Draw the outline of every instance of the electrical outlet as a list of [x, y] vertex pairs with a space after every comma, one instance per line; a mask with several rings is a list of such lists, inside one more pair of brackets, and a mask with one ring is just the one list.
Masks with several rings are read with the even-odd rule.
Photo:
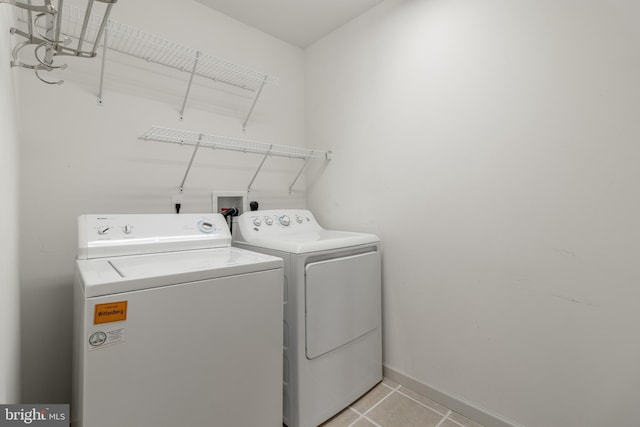
[[183, 201], [183, 196], [181, 195], [173, 195], [171, 198], [171, 209], [172, 211], [176, 211], [176, 205], [182, 205]]

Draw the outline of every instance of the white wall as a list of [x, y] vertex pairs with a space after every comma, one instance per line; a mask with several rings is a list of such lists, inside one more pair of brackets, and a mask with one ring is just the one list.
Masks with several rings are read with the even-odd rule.
[[640, 222], [640, 119], [640, 36], [637, 23], [640, 3], [621, 0], [609, 1], [389, 0], [306, 50], [306, 134], [309, 147], [334, 150], [334, 159], [319, 179], [312, 170], [308, 176], [308, 205], [326, 227], [377, 232], [383, 240], [384, 355], [387, 366], [434, 388], [525, 426], [595, 427], [640, 424], [637, 387], [640, 382], [640, 342], [638, 338], [640, 287]]
[[18, 208], [19, 204], [18, 193], [18, 172], [19, 154], [14, 81], [10, 66], [11, 47], [8, 38], [4, 36], [12, 25], [13, 17], [10, 5], [0, 5], [0, 40], [0, 133], [0, 181], [3, 187], [3, 200], [0, 211], [0, 234], [2, 241], [0, 250], [0, 403], [20, 403], [20, 376], [19, 275]]
[[[295, 146], [304, 146], [303, 52], [191, 1], [138, 0], [117, 2], [113, 8], [112, 18], [211, 54], [280, 77], [280, 87], [266, 86], [244, 134], [241, 124], [253, 98], [244, 94], [230, 94], [227, 88], [196, 78], [186, 110], [184, 121], [177, 119], [189, 76], [112, 52], [108, 53], [103, 107], [96, 105], [100, 60], [64, 58], [69, 65], [67, 70], [50, 73], [66, 80], [62, 86], [45, 86], [28, 70], [18, 70], [21, 93], [20, 113], [22, 157], [21, 162], [21, 257], [23, 312], [23, 378], [24, 402], [70, 402], [72, 284], [76, 242], [76, 216], [85, 213], [173, 213], [170, 201], [182, 179], [192, 152], [192, 148], [160, 143], [139, 141], [136, 137], [153, 125]], [[245, 189], [261, 160], [260, 156], [221, 151], [200, 150], [185, 186], [183, 212], [211, 211], [210, 191]], [[290, 197], [288, 187], [302, 164], [296, 160], [273, 158], [267, 160], [250, 197], [258, 199], [265, 208], [276, 206], [304, 207], [304, 178]]]

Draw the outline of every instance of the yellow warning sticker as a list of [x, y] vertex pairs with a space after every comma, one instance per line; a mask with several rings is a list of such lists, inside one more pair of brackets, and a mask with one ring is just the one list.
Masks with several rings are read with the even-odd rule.
[[94, 315], [94, 324], [99, 324], [120, 321], [126, 320], [127, 312], [127, 301], [118, 301], [120, 302], [115, 302], [100, 304], [95, 304]]

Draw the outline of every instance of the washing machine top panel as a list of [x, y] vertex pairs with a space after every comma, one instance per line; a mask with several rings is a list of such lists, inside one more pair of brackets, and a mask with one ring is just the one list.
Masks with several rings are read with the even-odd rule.
[[85, 297], [94, 297], [154, 288], [204, 280], [282, 268], [283, 263], [280, 258], [232, 247], [210, 249], [104, 258], [77, 260], [77, 268]]
[[221, 214], [127, 214], [105, 215], [82, 215], [78, 217], [78, 259], [87, 259], [104, 257], [213, 248], [230, 246], [231, 236], [226, 222]]
[[238, 217], [238, 225], [234, 239], [239, 243], [243, 243], [248, 245], [291, 253], [298, 254], [337, 249], [379, 242], [379, 238], [373, 234], [349, 232], [323, 229], [318, 223], [310, 211], [297, 209], [289, 209], [285, 210], [268, 210], [248, 212]]

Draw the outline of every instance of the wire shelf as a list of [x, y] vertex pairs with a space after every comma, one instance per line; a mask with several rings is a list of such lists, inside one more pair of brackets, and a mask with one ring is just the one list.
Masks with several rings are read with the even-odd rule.
[[141, 135], [138, 139], [178, 144], [196, 146], [247, 153], [269, 155], [300, 159], [315, 158], [330, 159], [330, 152], [320, 151], [297, 147], [272, 144], [255, 141], [238, 139], [221, 136], [204, 134], [193, 132], [153, 126]]
[[241, 126], [245, 129], [265, 84], [280, 85], [277, 78], [191, 48], [135, 27], [110, 20], [106, 25], [103, 45], [104, 51], [98, 98], [98, 104], [102, 105], [102, 89], [104, 78], [104, 68], [107, 48], [128, 55], [142, 59], [148, 62], [157, 64], [188, 73], [190, 77], [180, 112], [180, 119], [182, 119], [194, 77], [197, 76], [253, 92], [255, 97]]
[[134, 27], [110, 20], [107, 25], [108, 34], [107, 41], [107, 47], [116, 51], [175, 69], [191, 73], [209, 79], [252, 91], [257, 91], [263, 83], [278, 85], [279, 83], [277, 78], [196, 50]]
[[289, 187], [289, 193], [293, 192], [293, 187], [312, 158], [319, 158], [327, 161], [331, 160], [331, 151], [320, 151], [297, 147], [272, 144], [257, 141], [245, 140], [173, 129], [154, 126], [142, 134], [138, 139], [192, 146], [195, 147], [180, 187], [178, 191], [183, 192], [185, 183], [199, 148], [209, 148], [256, 154], [260, 154], [264, 156], [246, 189], [249, 191], [266, 160], [270, 156], [277, 156], [305, 160], [298, 173]]
[[[105, 27], [109, 33], [107, 40], [107, 47], [113, 50], [151, 62], [182, 71], [191, 72], [195, 69], [194, 74], [207, 79], [224, 83], [251, 91], [257, 91], [263, 83], [279, 85], [277, 78], [196, 50], [135, 27], [112, 20], [108, 20]], [[92, 14], [86, 15], [86, 11], [74, 6], [63, 4], [59, 32], [63, 35], [77, 40], [81, 38], [95, 41], [100, 32], [103, 20], [100, 15]], [[28, 11], [20, 8], [18, 14], [18, 20], [24, 23], [29, 21]], [[45, 22], [39, 21], [35, 26], [41, 30], [45, 29]], [[57, 6], [55, 0], [51, 6]], [[85, 25], [85, 14], [88, 20]]]

